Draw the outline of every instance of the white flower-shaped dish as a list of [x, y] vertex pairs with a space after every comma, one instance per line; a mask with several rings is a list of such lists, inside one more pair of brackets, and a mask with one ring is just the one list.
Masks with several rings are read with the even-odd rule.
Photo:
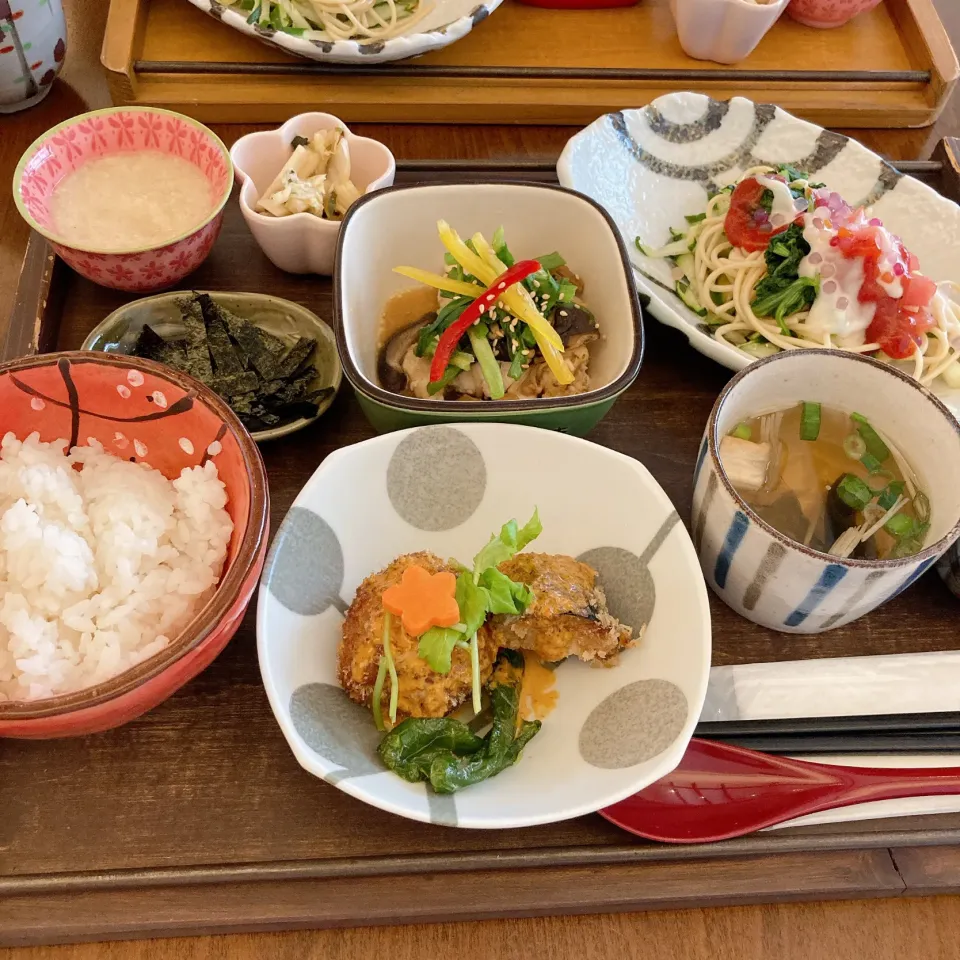
[[[538, 428], [484, 423], [430, 426], [392, 433], [336, 451], [327, 457], [297, 497], [274, 539], [260, 587], [257, 620], [259, 662], [270, 705], [294, 754], [305, 769], [373, 806], [416, 820], [473, 828], [521, 827], [588, 814], [628, 796], [667, 774], [681, 760], [705, 698], [711, 654], [710, 616], [705, 587], [692, 543], [667, 495], [639, 462], [588, 442]], [[617, 666], [601, 670], [575, 660], [563, 663], [556, 671], [557, 704], [516, 765], [495, 777], [450, 796], [437, 796], [424, 785], [406, 782], [384, 768], [376, 752], [379, 739], [370, 710], [351, 702], [337, 684], [337, 651], [345, 611], [361, 581], [404, 553], [423, 550], [468, 561], [513, 514], [523, 523], [537, 506], [544, 531], [530, 549], [578, 556], [598, 570], [612, 612], [635, 629], [648, 625], [637, 646], [624, 652]], [[585, 492], [579, 510], [571, 499], [572, 491]]]
[[790, 0], [773, 0], [767, 3], [756, 3], [751, 0], [670, 0], [670, 9], [676, 23], [681, 47], [690, 57], [732, 65], [748, 57], [780, 17]]
[[[670, 241], [669, 228], [684, 226], [684, 215], [703, 212], [709, 189], [736, 181], [751, 165], [788, 163], [814, 176], [854, 205], [867, 205], [919, 258], [923, 272], [937, 281], [960, 280], [960, 207], [917, 179], [905, 176], [856, 141], [794, 117], [772, 104], [757, 104], [741, 97], [719, 102], [699, 93], [683, 92], [660, 97], [645, 108], [605, 115], [574, 136], [567, 144], [557, 164], [560, 183], [592, 197], [609, 211], [626, 241], [637, 276], [638, 287], [651, 296], [650, 311], [659, 321], [683, 331], [694, 348], [734, 371], [751, 363], [752, 357], [715, 339], [698, 317], [676, 296], [668, 262], [644, 258], [636, 248], [635, 240], [656, 248]], [[936, 383], [932, 390], [960, 417], [960, 392]]]
[[248, 12], [225, 5], [217, 0], [189, 0], [194, 6], [240, 32], [277, 46], [289, 52], [309, 59], [334, 63], [361, 65], [394, 61], [416, 56], [447, 46], [461, 39], [501, 5], [502, 0], [435, 0], [432, 10], [423, 18], [411, 25], [411, 32], [390, 39], [363, 43], [353, 40], [328, 41], [308, 39], [247, 22]]
[[388, 148], [376, 140], [354, 135], [341, 120], [330, 114], [316, 112], [297, 115], [277, 129], [247, 134], [236, 141], [230, 151], [237, 180], [240, 184], [239, 203], [242, 214], [253, 236], [267, 257], [280, 269], [295, 274], [314, 273], [332, 276], [340, 222], [327, 220], [308, 213], [293, 214], [286, 217], [275, 217], [259, 212], [255, 205], [293, 152], [292, 141], [296, 136], [311, 137], [316, 131], [341, 127], [345, 132], [351, 159], [351, 179], [362, 195], [393, 184], [396, 168], [395, 159]]

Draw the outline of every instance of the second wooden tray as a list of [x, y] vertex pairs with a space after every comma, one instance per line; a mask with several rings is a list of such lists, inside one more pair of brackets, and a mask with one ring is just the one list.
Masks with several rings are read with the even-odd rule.
[[[301, 770], [270, 711], [259, 675], [253, 608], [233, 640], [210, 668], [153, 711], [119, 729], [80, 739], [0, 742], [0, 946], [262, 929], [466, 919], [735, 903], [947, 892], [960, 882], [960, 815], [904, 818], [778, 830], [711, 845], [672, 847], [638, 841], [596, 816], [520, 830], [469, 831], [407, 821], [366, 805]], [[646, 464], [688, 521], [692, 473], [703, 424], [729, 372], [690, 349], [679, 332], [651, 322], [642, 374], [590, 437]], [[905, 593], [859, 623], [799, 640], [761, 629], [712, 598], [715, 664], [937, 650], [955, 647], [957, 603], [932, 571]], [[69, 270], [36, 234], [30, 244], [6, 348], [7, 355], [78, 346], [93, 326], [132, 296], [94, 286]], [[273, 292], [331, 316], [330, 279], [283, 274], [262, 256], [231, 201], [217, 246], [189, 282], [200, 289], [234, 289], [240, 274], [247, 289]], [[346, 387], [316, 426], [262, 447], [271, 486], [273, 530], [319, 462], [335, 449], [373, 435]], [[398, 180], [551, 177], [550, 165], [399, 163]], [[942, 147], [935, 162], [908, 165], [952, 198], [958, 196], [956, 152]]]
[[114, 103], [169, 107], [208, 122], [280, 122], [303, 110], [327, 109], [349, 122], [586, 124], [605, 112], [644, 105], [664, 93], [688, 87], [721, 99], [736, 95], [775, 103], [824, 127], [917, 127], [933, 123], [947, 100], [960, 69], [932, 0], [888, 0], [838, 30], [806, 28], [784, 15], [747, 61], [732, 68], [690, 59], [681, 50], [667, 0], [643, 0], [635, 7], [594, 11], [551, 11], [508, 1], [460, 43], [406, 63], [350, 67], [309, 62], [243, 35], [180, 0], [112, 0], [102, 55]]

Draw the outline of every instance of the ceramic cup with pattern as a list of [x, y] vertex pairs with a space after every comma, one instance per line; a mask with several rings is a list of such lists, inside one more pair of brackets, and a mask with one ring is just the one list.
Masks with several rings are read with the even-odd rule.
[[[721, 599], [742, 616], [771, 629], [792, 633], [817, 633], [850, 623], [896, 596], [929, 569], [960, 535], [960, 425], [935, 396], [905, 373], [869, 358], [834, 350], [792, 350], [752, 364], [732, 379], [718, 398], [709, 419], [695, 469], [692, 519], [694, 544], [707, 582]], [[802, 401], [820, 402], [823, 406], [862, 414], [888, 437], [912, 467], [931, 503], [930, 527], [923, 549], [915, 555], [889, 560], [840, 559], [798, 544], [769, 525], [739, 496], [721, 466], [718, 443], [740, 423], [752, 417], [793, 407]]]
[[0, 0], [0, 113], [12, 113], [33, 106], [46, 96], [62, 66], [66, 51], [66, 26], [60, 0]]

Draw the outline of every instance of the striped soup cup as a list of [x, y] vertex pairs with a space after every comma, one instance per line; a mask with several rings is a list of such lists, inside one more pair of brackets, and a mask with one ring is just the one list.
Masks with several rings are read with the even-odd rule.
[[[707, 582], [721, 599], [742, 616], [771, 629], [791, 633], [817, 633], [845, 625], [875, 609], [907, 588], [935, 563], [960, 535], [960, 424], [931, 392], [900, 369], [852, 353], [836, 350], [791, 350], [751, 364], [728, 382], [711, 412], [695, 467], [692, 519], [694, 544]], [[804, 400], [864, 415], [895, 445], [916, 474], [931, 503], [930, 527], [922, 551], [909, 557], [884, 560], [843, 559], [812, 549], [785, 536], [760, 518], [734, 489], [719, 459], [719, 441], [744, 420], [795, 406]]]

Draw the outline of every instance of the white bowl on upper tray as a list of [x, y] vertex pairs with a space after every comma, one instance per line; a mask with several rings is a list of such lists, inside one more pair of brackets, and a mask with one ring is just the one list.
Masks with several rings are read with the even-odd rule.
[[[901, 173], [856, 141], [799, 119], [771, 104], [760, 104], [738, 97], [719, 102], [699, 93], [683, 92], [662, 96], [644, 108], [605, 115], [574, 136], [566, 145], [557, 166], [560, 182], [595, 199], [609, 211], [626, 241], [640, 288], [651, 296], [650, 312], [662, 322], [683, 332], [695, 349], [734, 371], [752, 363], [752, 357], [714, 338], [697, 315], [675, 295], [670, 262], [646, 258], [636, 249], [635, 238], [654, 248], [669, 242], [670, 228], [684, 225], [684, 216], [704, 211], [709, 184], [721, 186], [736, 181], [746, 168], [761, 163], [790, 164], [815, 176], [853, 205], [867, 205], [919, 258], [923, 273], [937, 281], [960, 280], [960, 207], [925, 184]], [[960, 417], [960, 390], [946, 388], [941, 379], [932, 391]]]
[[194, 6], [225, 24], [245, 34], [307, 59], [360, 66], [404, 59], [445, 47], [461, 39], [499, 7], [503, 0], [435, 0], [429, 13], [411, 25], [410, 32], [388, 39], [362, 43], [355, 40], [331, 40], [298, 36], [272, 27], [249, 23], [250, 8], [234, 7], [217, 0], [189, 0]]
[[785, 10], [790, 0], [774, 0], [758, 3], [751, 0], [670, 0], [670, 9], [676, 24], [681, 47], [691, 58], [733, 65], [749, 56]]
[[309, 138], [318, 131], [339, 128], [344, 131], [351, 158], [351, 179], [362, 195], [393, 184], [396, 166], [391, 150], [378, 141], [353, 134], [343, 122], [331, 114], [316, 112], [294, 116], [277, 129], [247, 134], [236, 141], [229, 152], [240, 184], [239, 205], [248, 227], [266, 256], [280, 269], [294, 274], [313, 273], [332, 276], [337, 242], [342, 221], [328, 220], [307, 212], [275, 217], [258, 211], [255, 206], [293, 152], [292, 140], [298, 136]]
[[[392, 433], [338, 450], [327, 457], [297, 497], [274, 539], [260, 588], [257, 618], [259, 663], [270, 704], [292, 751], [305, 769], [358, 799], [414, 820], [473, 828], [521, 827], [584, 815], [623, 799], [668, 773], [681, 760], [705, 698], [711, 654], [710, 616], [705, 587], [692, 543], [668, 497], [640, 462], [605, 448], [546, 430], [502, 424], [434, 425]], [[647, 624], [638, 645], [622, 653], [617, 666], [600, 670], [578, 661], [564, 662], [555, 672], [559, 701], [516, 764], [495, 777], [446, 797], [387, 772], [375, 752], [379, 739], [370, 710], [351, 702], [337, 684], [337, 653], [344, 613], [361, 581], [403, 553], [426, 550], [467, 561], [513, 516], [523, 523], [538, 507], [544, 530], [529, 550], [579, 556], [598, 570], [612, 613], [637, 630]], [[578, 508], [571, 498], [578, 490], [586, 495]]]

